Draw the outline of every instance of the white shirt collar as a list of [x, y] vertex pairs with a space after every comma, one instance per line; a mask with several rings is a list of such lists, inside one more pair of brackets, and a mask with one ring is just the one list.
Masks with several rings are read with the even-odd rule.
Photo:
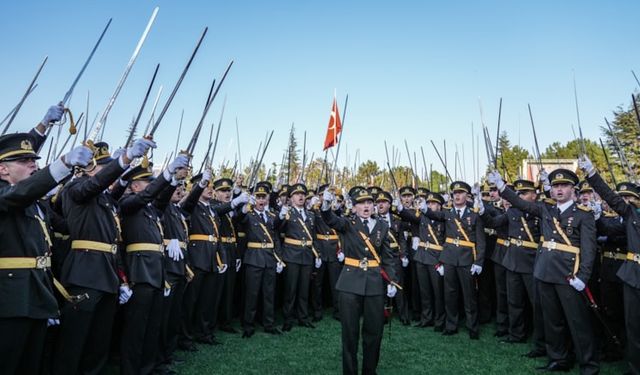
[[572, 205], [575, 203], [571, 200], [569, 200], [566, 202], [561, 204], [559, 203], [558, 202], [557, 207], [560, 211], [562, 213]]

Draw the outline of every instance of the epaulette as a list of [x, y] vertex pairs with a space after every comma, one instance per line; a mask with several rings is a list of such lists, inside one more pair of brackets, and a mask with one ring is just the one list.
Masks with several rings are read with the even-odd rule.
[[554, 199], [550, 198], [544, 198], [543, 201], [544, 202], [549, 205], [556, 205], [556, 201]]
[[277, 216], [273, 213], [269, 211], [267, 211], [267, 214], [272, 217], [273, 217]]
[[471, 210], [472, 212], [477, 213], [479, 212], [479, 208], [473, 207]]
[[593, 209], [589, 206], [577, 205], [577, 208], [583, 211], [587, 212], [591, 212], [592, 210]]
[[605, 217], [611, 217], [609, 218], [619, 217], [619, 215], [615, 212], [604, 211], [602, 214]]
[[392, 213], [392, 217], [395, 219], [400, 221], [401, 219], [401, 218], [398, 214], [394, 213]]

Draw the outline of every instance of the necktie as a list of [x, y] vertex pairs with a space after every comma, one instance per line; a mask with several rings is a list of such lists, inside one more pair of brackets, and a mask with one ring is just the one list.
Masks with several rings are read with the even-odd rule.
[[458, 218], [461, 218], [462, 214], [462, 210], [460, 209], [455, 210], [457, 211]]
[[365, 229], [366, 234], [369, 235], [370, 233], [369, 225], [369, 221], [366, 219], [364, 220], [363, 221], [363, 222]]
[[268, 218], [265, 212], [263, 212], [262, 217], [265, 224], [269, 223], [268, 222]]

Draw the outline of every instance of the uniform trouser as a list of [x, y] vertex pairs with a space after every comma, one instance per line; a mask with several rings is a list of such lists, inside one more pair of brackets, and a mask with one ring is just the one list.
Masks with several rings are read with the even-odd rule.
[[569, 284], [563, 285], [538, 281], [538, 289], [542, 303], [547, 354], [551, 361], [568, 361], [569, 350], [566, 340], [566, 331], [565, 324], [567, 324], [574, 343], [574, 347], [579, 364], [581, 374], [591, 374], [598, 373], [599, 369], [596, 340], [593, 330], [591, 313], [584, 297]]
[[[621, 339], [624, 346], [625, 338], [625, 328], [623, 300], [623, 283], [620, 281], [614, 281], [606, 280], [603, 278], [600, 283], [600, 299], [602, 308], [603, 316], [606, 321], [608, 326], [619, 339]], [[607, 335], [607, 343], [604, 350], [612, 354], [618, 352], [621, 350]]]
[[415, 262], [415, 268], [419, 291], [420, 291], [420, 305], [421, 307], [420, 322], [425, 323], [434, 323], [435, 307], [435, 301], [434, 288], [432, 287], [429, 272], [429, 268], [433, 268], [433, 266]]
[[245, 330], [253, 329], [255, 320], [260, 292], [262, 293], [262, 305], [263, 309], [262, 318], [263, 324], [266, 329], [273, 328], [275, 320], [274, 306], [275, 292], [276, 272], [275, 267], [270, 267], [264, 268], [251, 265], [244, 265], [245, 285], [245, 304], [243, 320], [243, 326]]
[[204, 271], [197, 268], [193, 270], [194, 276], [192, 280], [187, 286], [183, 300], [183, 313], [184, 333], [187, 338], [201, 338], [209, 336], [211, 332], [208, 326], [207, 319], [211, 304], [213, 303], [215, 290], [207, 289], [214, 285], [218, 274]]
[[163, 298], [163, 290], [147, 284], [136, 284], [133, 288], [133, 294], [125, 306], [123, 328], [121, 340], [121, 375], [136, 374], [149, 374], [154, 370], [162, 317]]
[[[399, 318], [404, 321], [410, 322], [408, 302], [406, 291], [398, 289], [396, 294], [393, 299], [397, 309]], [[398, 283], [401, 285], [405, 285], [405, 281], [402, 264], [400, 258], [394, 258], [393, 263], [394, 270], [398, 278]]]
[[311, 302], [313, 313], [315, 318], [322, 318], [323, 314], [323, 292], [322, 288], [325, 277], [329, 277], [329, 283], [331, 290], [332, 303], [334, 310], [334, 316], [337, 316], [339, 310], [337, 292], [335, 288], [338, 279], [341, 271], [341, 264], [338, 262], [328, 262], [323, 261], [320, 268], [316, 268], [311, 272], [315, 274], [312, 280], [312, 295]]
[[458, 301], [460, 290], [462, 292], [466, 317], [466, 325], [470, 332], [478, 332], [477, 294], [475, 277], [471, 275], [470, 270], [471, 266], [455, 266], [444, 264], [444, 293], [446, 317], [446, 322], [445, 329], [451, 331], [456, 331], [458, 328], [458, 316], [459, 312], [458, 305]]
[[183, 298], [186, 286], [186, 280], [182, 277], [177, 277], [171, 284], [171, 292], [168, 296], [163, 298], [163, 308], [162, 323], [160, 335], [158, 355], [157, 363], [166, 363], [170, 361], [172, 355], [177, 348], [178, 342], [178, 334], [181, 322]]
[[[285, 275], [285, 289], [283, 307], [283, 312], [285, 323], [292, 324], [297, 316], [298, 322], [308, 322], [308, 313], [310, 277], [312, 269], [312, 265], [303, 265], [291, 263], [287, 263], [284, 271]], [[294, 313], [294, 306], [296, 310]]]
[[[404, 279], [410, 281], [410, 287], [411, 308], [414, 318], [419, 317], [421, 312], [423, 308], [421, 305], [420, 290], [417, 273], [416, 264], [418, 264], [414, 261], [410, 261], [409, 267], [402, 269], [405, 276]], [[414, 255], [415, 251], [411, 250]], [[414, 259], [415, 255], [411, 258]]]
[[496, 296], [496, 330], [499, 332], [507, 332], [509, 328], [509, 315], [507, 291], [507, 278], [506, 280], [507, 271], [505, 267], [500, 264], [494, 262], [494, 272]]
[[[525, 319], [526, 313], [526, 303], [528, 298], [531, 307], [535, 306], [535, 291], [533, 278], [533, 274], [515, 272], [508, 270], [506, 271], [507, 291], [509, 332], [509, 336], [519, 341], [525, 339], [526, 335]], [[534, 332], [544, 327], [537, 327], [534, 319]]]
[[375, 374], [380, 355], [380, 348], [384, 325], [384, 295], [370, 296], [362, 296], [346, 292], [339, 292], [339, 298], [342, 332], [342, 350], [343, 374], [356, 375], [358, 371], [357, 353], [360, 334], [360, 321], [362, 317], [363, 366], [361, 374]]
[[624, 286], [624, 306], [625, 320], [627, 339], [627, 359], [629, 363], [631, 372], [634, 374], [640, 374], [640, 289], [631, 286], [625, 283]]
[[210, 334], [212, 334], [216, 326], [220, 310], [221, 310], [222, 295], [225, 287], [225, 274], [230, 270], [228, 270], [223, 274], [217, 273], [210, 273], [205, 279], [201, 293], [204, 293], [204, 298], [208, 299], [204, 317], [204, 320]]
[[[420, 284], [421, 295], [424, 289], [429, 294], [428, 298], [431, 303], [429, 308], [430, 312], [425, 313], [427, 318], [424, 322], [433, 322], [435, 326], [444, 328], [445, 320], [444, 282], [443, 277], [439, 275], [435, 269], [434, 265], [429, 265], [417, 263], [418, 273]], [[423, 312], [421, 320], [425, 318], [424, 300], [423, 296]]]
[[53, 374], [100, 374], [107, 363], [111, 340], [112, 328], [117, 307], [117, 294], [103, 292], [92, 289], [76, 287], [68, 287], [68, 291], [73, 295], [86, 294], [90, 297], [76, 304], [65, 302], [61, 311], [61, 322], [59, 334], [55, 348]]
[[234, 310], [234, 296], [236, 285], [237, 276], [235, 261], [234, 259], [226, 271], [222, 276], [224, 286], [221, 292], [221, 296], [219, 316], [218, 320], [222, 326], [229, 326], [233, 318]]
[[44, 346], [47, 323], [47, 319], [15, 318], [0, 318], [0, 374], [7, 375], [15, 375], [31, 374], [36, 375], [40, 373], [41, 359]]
[[[478, 291], [478, 312], [479, 320], [482, 324], [490, 322], [493, 315], [495, 303], [495, 279], [493, 270], [495, 263], [489, 260], [484, 262], [482, 273], [477, 277]], [[487, 256], [485, 252], [485, 260]]]

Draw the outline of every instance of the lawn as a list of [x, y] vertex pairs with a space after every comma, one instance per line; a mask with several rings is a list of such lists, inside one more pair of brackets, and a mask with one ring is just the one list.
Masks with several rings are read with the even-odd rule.
[[[223, 345], [217, 346], [198, 345], [199, 351], [194, 353], [177, 353], [187, 361], [173, 368], [180, 374], [335, 374], [341, 373], [341, 354], [340, 323], [330, 318], [326, 318], [317, 324], [315, 329], [297, 327], [282, 336], [274, 336], [263, 333], [259, 328], [251, 339], [243, 339], [238, 335], [220, 332], [216, 335]], [[418, 328], [400, 325], [398, 320], [393, 320], [390, 330], [386, 325], [382, 344], [381, 357], [378, 369], [378, 374], [537, 374], [535, 367], [546, 363], [546, 359], [530, 359], [520, 356], [529, 350], [529, 344], [502, 344], [493, 336], [494, 328], [490, 325], [481, 326], [480, 341], [471, 341], [463, 328], [458, 335], [444, 337], [429, 328]], [[623, 362], [602, 363], [601, 374], [622, 374], [627, 368]], [[578, 374], [577, 364], [572, 373]]]

